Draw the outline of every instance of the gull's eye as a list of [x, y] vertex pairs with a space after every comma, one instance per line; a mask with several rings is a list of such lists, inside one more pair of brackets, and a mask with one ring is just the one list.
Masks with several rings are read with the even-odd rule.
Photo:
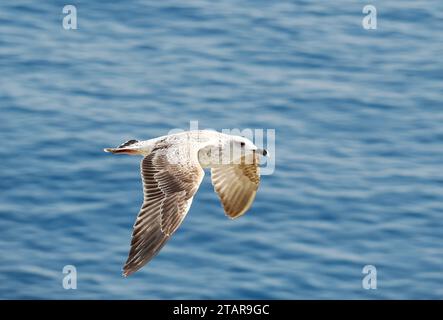
[[240, 144], [242, 148], [243, 147], [245, 146], [245, 142], [241, 142]]

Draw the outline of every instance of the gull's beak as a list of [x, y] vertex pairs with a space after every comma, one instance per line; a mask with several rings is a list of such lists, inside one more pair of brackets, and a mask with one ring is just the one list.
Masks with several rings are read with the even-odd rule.
[[264, 156], [268, 156], [268, 153], [266, 149], [259, 149], [259, 148], [255, 151], [258, 153]]

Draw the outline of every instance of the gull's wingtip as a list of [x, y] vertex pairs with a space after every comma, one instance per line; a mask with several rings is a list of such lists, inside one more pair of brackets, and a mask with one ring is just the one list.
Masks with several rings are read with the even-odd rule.
[[122, 271], [122, 275], [125, 279], [126, 278], [132, 274], [134, 272], [126, 268], [125, 267]]

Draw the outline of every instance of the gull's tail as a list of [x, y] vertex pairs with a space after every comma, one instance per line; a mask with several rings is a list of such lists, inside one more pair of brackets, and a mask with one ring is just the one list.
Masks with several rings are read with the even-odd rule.
[[139, 154], [139, 150], [134, 146], [140, 141], [136, 140], [130, 140], [126, 142], [115, 148], [105, 148], [104, 150], [105, 152], [109, 152], [115, 154]]

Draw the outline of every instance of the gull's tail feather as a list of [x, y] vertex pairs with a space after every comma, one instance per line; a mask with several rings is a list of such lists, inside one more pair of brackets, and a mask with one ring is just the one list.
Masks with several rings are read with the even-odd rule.
[[134, 144], [138, 143], [140, 141], [136, 140], [130, 140], [122, 144], [115, 148], [105, 148], [104, 150], [105, 152], [109, 152], [115, 154], [138, 154], [138, 150], [134, 148]]
[[138, 154], [138, 151], [136, 149], [122, 148], [105, 148], [104, 151], [107, 152], [115, 154]]
[[132, 139], [132, 140], [127, 141], [117, 147], [117, 148], [121, 148], [130, 146], [135, 144], [139, 142], [140, 141], [136, 140]]

